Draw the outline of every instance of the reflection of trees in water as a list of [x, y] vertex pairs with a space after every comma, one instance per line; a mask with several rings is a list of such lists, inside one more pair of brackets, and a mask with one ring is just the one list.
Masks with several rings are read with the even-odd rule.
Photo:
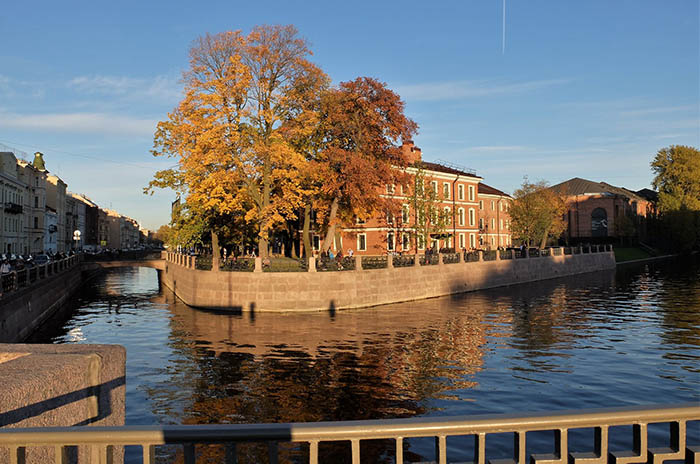
[[[258, 315], [253, 323], [248, 318], [193, 310], [181, 304], [173, 304], [171, 347], [182, 360], [162, 371], [168, 376], [148, 391], [156, 414], [165, 416], [162, 422], [200, 423], [305, 422], [409, 417], [426, 414], [430, 409], [429, 401], [451, 390], [472, 388], [476, 385], [470, 378], [481, 369], [488, 325], [483, 323], [483, 310], [456, 312], [431, 323], [431, 317], [411, 304], [411, 314], [397, 313], [391, 319], [375, 320], [376, 312], [337, 314], [334, 321], [324, 319], [319, 315], [307, 315], [293, 320], [298, 326], [297, 330], [281, 335], [289, 324], [276, 328], [272, 315]], [[373, 441], [362, 446], [363, 462], [384, 462], [386, 456], [393, 456], [394, 441]], [[343, 462], [349, 459], [349, 444], [320, 447], [321, 462]], [[264, 462], [265, 450], [255, 446], [242, 446], [239, 454], [249, 456], [249, 462]], [[305, 458], [306, 446], [284, 447], [283, 458], [289, 462]], [[206, 449], [203, 463], [220, 461], [222, 451], [214, 446]], [[182, 399], [182, 391], [190, 391], [181, 416], [166, 406]], [[304, 318], [313, 319], [313, 324], [319, 324], [315, 333], [305, 333]], [[354, 330], [346, 337], [336, 337], [344, 322]]]
[[669, 263], [669, 269], [666, 269], [666, 278], [658, 280], [658, 291], [659, 307], [662, 316], [661, 327], [663, 331], [661, 335], [663, 342], [673, 347], [673, 351], [669, 351], [665, 354], [665, 358], [687, 361], [683, 367], [693, 372], [699, 372], [698, 362], [700, 358], [696, 350], [700, 343], [700, 283], [700, 258], [696, 255]]

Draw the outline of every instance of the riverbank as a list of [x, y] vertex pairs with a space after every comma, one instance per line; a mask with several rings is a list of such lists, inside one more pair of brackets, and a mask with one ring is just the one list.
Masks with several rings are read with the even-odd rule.
[[563, 248], [551, 249], [548, 256], [527, 256], [517, 259], [512, 251], [503, 256], [494, 251], [487, 261], [480, 251], [476, 260], [468, 261], [460, 254], [439, 256], [436, 265], [421, 265], [416, 258], [407, 267], [393, 267], [393, 258], [385, 257], [385, 268], [363, 270], [362, 259], [357, 256], [355, 270], [328, 272], [315, 272], [315, 263], [309, 262], [309, 272], [226, 272], [197, 270], [189, 257], [165, 252], [165, 270], [161, 274], [162, 282], [189, 306], [238, 312], [250, 311], [275, 312], [326, 311], [368, 307], [444, 296], [478, 290], [512, 285], [615, 268], [614, 254], [611, 249], [592, 247], [588, 249], [577, 249], [568, 254]]

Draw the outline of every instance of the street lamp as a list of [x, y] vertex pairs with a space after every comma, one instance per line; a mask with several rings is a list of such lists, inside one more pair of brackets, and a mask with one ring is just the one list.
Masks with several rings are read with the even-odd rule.
[[74, 248], [77, 252], [78, 250], [79, 243], [81, 239], [81, 234], [80, 230], [75, 230], [73, 234], [73, 239], [75, 242], [75, 246]]

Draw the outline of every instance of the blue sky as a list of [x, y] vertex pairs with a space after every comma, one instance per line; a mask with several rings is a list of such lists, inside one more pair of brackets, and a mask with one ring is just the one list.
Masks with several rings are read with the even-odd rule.
[[256, 24], [294, 24], [310, 42], [314, 61], [337, 82], [361, 76], [380, 78], [405, 99], [407, 114], [421, 126], [415, 141], [428, 161], [443, 160], [472, 168], [490, 185], [510, 193], [520, 185], [524, 175], [554, 184], [576, 176], [635, 189], [651, 186], [649, 163], [658, 149], [675, 143], [700, 147], [699, 13], [697, 0], [576, 1], [506, 0], [505, 52], [503, 48], [503, 0], [439, 2], [322, 2], [308, 1], [260, 2], [98, 1], [6, 2], [0, 14], [0, 143], [30, 153], [43, 151], [48, 169], [62, 177], [73, 191], [87, 194], [102, 206], [111, 207], [153, 229], [169, 220], [170, 191], [144, 197], [142, 190], [155, 171], [175, 163], [150, 156], [154, 127], [181, 99], [180, 75], [187, 68], [189, 44], [199, 35], [237, 29], [248, 31]]

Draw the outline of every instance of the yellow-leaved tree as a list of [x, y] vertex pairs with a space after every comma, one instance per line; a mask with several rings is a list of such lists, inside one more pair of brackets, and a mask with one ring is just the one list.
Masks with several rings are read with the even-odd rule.
[[153, 155], [173, 157], [179, 161], [176, 168], [157, 172], [147, 190], [158, 187], [179, 189], [189, 208], [213, 219], [212, 242], [216, 248], [216, 218], [237, 216], [256, 227], [260, 256], [267, 256], [269, 234], [287, 219], [294, 219], [305, 193], [302, 178], [306, 158], [289, 140], [282, 128], [289, 121], [305, 123], [304, 101], [329, 85], [329, 78], [307, 58], [311, 55], [306, 41], [298, 36], [297, 30], [291, 26], [257, 26], [247, 36], [238, 31], [203, 36], [196, 40], [190, 51], [190, 69], [184, 74], [185, 96], [166, 121], [159, 122], [154, 141]]

